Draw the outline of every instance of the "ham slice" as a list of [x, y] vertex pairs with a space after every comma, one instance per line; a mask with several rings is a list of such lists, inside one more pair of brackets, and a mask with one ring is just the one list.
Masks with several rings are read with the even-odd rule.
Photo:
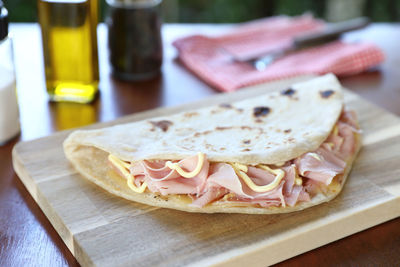
[[340, 121], [349, 125], [355, 129], [359, 130], [359, 126], [357, 120], [357, 116], [355, 112], [356, 111], [350, 110], [346, 110], [342, 112], [340, 117], [339, 120]]
[[333, 132], [321, 146], [314, 152], [304, 154], [295, 160], [295, 163], [301, 175], [319, 182], [329, 185], [334, 177], [338, 174], [343, 173], [344, 169], [346, 166], [346, 161], [355, 151], [356, 140], [354, 132], [358, 130], [353, 127], [358, 127], [356, 120], [355, 114], [344, 110], [341, 117], [344, 121], [339, 120], [336, 126], [338, 130], [337, 134]]
[[341, 136], [333, 134], [329, 134], [331, 135], [327, 138], [327, 141], [322, 144], [322, 148], [323, 147], [329, 150], [335, 152], [333, 153], [337, 154], [339, 150], [342, 145], [344, 140]]
[[292, 165], [284, 168], [286, 174], [285, 178], [285, 182], [283, 190], [283, 192], [285, 199], [286, 204], [290, 206], [295, 206], [297, 202], [302, 201], [309, 201], [310, 197], [308, 193], [307, 193], [302, 185], [295, 185], [296, 173], [297, 172], [295, 164], [292, 164]]
[[[238, 177], [235, 171], [231, 165], [224, 163], [215, 163], [211, 169], [211, 174], [208, 178], [208, 182], [226, 188], [237, 196], [244, 199], [281, 199], [284, 204], [284, 200], [282, 192], [283, 183], [282, 181], [281, 185], [272, 190], [265, 192], [259, 193], [252, 190]], [[274, 180], [275, 176], [264, 170], [259, 169], [254, 167], [249, 167], [248, 176], [258, 185], [264, 185], [268, 184]]]
[[343, 138], [343, 142], [341, 145], [339, 149], [339, 153], [336, 154], [342, 159], [346, 160], [354, 153], [355, 147], [356, 142], [354, 132], [354, 128], [350, 125], [346, 123], [340, 122], [338, 123], [339, 135]]
[[228, 189], [220, 187], [210, 187], [201, 197], [197, 198], [194, 198], [193, 202], [190, 204], [197, 207], [202, 207], [222, 197], [228, 193], [229, 192]]
[[299, 202], [307, 202], [311, 200], [311, 198], [308, 192], [307, 193], [304, 187], [303, 187], [301, 192], [300, 192], [299, 196], [297, 200]]
[[[152, 192], [157, 192], [163, 195], [174, 194], [194, 194], [199, 195], [203, 193], [206, 184], [209, 168], [209, 161], [205, 158], [202, 168], [199, 173], [199, 174], [191, 178], [183, 178], [174, 170], [172, 170], [165, 166], [166, 161], [149, 162], [147, 161], [140, 161], [133, 164], [130, 170], [132, 175], [137, 176], [144, 176], [144, 180]], [[197, 165], [197, 156], [193, 156], [177, 162], [180, 167], [187, 171], [192, 171]]]
[[[266, 192], [255, 192], [237, 175], [233, 167], [226, 163], [211, 163], [205, 158], [200, 172], [192, 178], [184, 178], [176, 171], [167, 167], [165, 160], [151, 161], [144, 160], [131, 164], [130, 172], [135, 178], [135, 183], [138, 187], [145, 181], [150, 191], [159, 193], [163, 195], [174, 194], [187, 194], [193, 199], [192, 206], [202, 207], [227, 195], [221, 202], [227, 201], [245, 205], [258, 205], [262, 207], [279, 206], [294, 206], [299, 202], [311, 200], [310, 195], [314, 195], [319, 192], [326, 192], [330, 183], [335, 176], [343, 172], [346, 166], [346, 161], [355, 151], [356, 139], [354, 133], [358, 131], [357, 119], [354, 112], [343, 111], [335, 127], [337, 127], [316, 151], [306, 153], [294, 160], [286, 162], [285, 166], [279, 167], [286, 173], [278, 186]], [[269, 184], [275, 179], [275, 175], [263, 169], [248, 165], [247, 175], [256, 185], [261, 186]], [[192, 156], [176, 162], [183, 170], [190, 172], [194, 170], [198, 163], [198, 156]], [[303, 184], [296, 184], [297, 172], [304, 177]]]
[[296, 177], [296, 171], [295, 167], [296, 167], [293, 163], [292, 165], [284, 168], [285, 174], [285, 179], [284, 177], [285, 183], [284, 182], [283, 192], [285, 196], [288, 196], [290, 194], [291, 194], [293, 186], [294, 186]]
[[329, 185], [334, 177], [338, 174], [343, 172], [345, 167], [346, 163], [336, 156], [331, 152], [324, 148], [319, 147], [316, 152], [308, 153], [304, 154], [295, 160], [296, 167], [298, 168], [300, 174], [303, 176]]
[[318, 192], [327, 193], [328, 188], [324, 183], [316, 181], [317, 180], [308, 179], [307, 180], [304, 185], [304, 187], [305, 191], [312, 195], [314, 195], [318, 193]]
[[290, 194], [288, 194], [285, 198], [286, 203], [290, 206], [294, 206], [296, 204], [300, 194], [303, 189], [303, 186], [297, 185], [295, 185], [292, 190]]

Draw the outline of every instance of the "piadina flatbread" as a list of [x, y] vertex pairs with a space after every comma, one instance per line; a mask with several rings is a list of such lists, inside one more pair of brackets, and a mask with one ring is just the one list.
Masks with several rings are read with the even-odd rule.
[[114, 195], [149, 205], [191, 212], [269, 214], [297, 211], [331, 200], [338, 195], [344, 185], [360, 146], [360, 131], [355, 112], [344, 108], [342, 87], [334, 75], [329, 74], [305, 82], [294, 84], [289, 88], [244, 100], [180, 113], [96, 130], [79, 130], [71, 133], [64, 143], [65, 155], [81, 175]]

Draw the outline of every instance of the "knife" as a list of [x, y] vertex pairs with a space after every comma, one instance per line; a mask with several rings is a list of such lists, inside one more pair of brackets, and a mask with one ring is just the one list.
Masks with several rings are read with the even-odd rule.
[[292, 45], [284, 49], [273, 51], [263, 56], [255, 58], [243, 60], [238, 60], [242, 62], [247, 62], [251, 64], [259, 71], [263, 71], [265, 68], [276, 60], [290, 53], [308, 48], [317, 46], [328, 43], [333, 41], [338, 40], [343, 33], [363, 28], [370, 24], [370, 20], [366, 17], [360, 17], [354, 19], [337, 23], [330, 24], [321, 32], [307, 34], [296, 37], [293, 40]]

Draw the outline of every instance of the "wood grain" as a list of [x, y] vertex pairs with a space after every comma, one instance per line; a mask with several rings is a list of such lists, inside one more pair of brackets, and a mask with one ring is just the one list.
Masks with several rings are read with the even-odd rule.
[[[241, 266], [246, 263], [256, 267], [275, 263], [391, 219], [400, 215], [400, 169], [398, 165], [400, 158], [400, 119], [366, 102], [350, 92], [346, 92], [346, 103], [359, 114], [365, 143], [342, 194], [331, 202], [300, 212], [270, 216], [230, 214], [191, 214], [165, 209], [161, 209], [127, 201], [113, 196], [85, 180], [69, 165], [64, 156], [61, 145], [68, 132], [63, 132], [44, 138], [18, 144], [13, 151], [14, 167], [23, 182], [71, 251], [81, 264], [86, 266], [169, 265], [180, 265], [184, 264], [203, 265], [215, 264]], [[221, 95], [193, 104], [170, 108], [164, 108], [128, 116], [113, 122], [93, 125], [89, 128], [106, 126], [118, 123], [138, 120], [162, 114], [169, 114], [202, 106], [253, 96], [272, 88], [285, 88], [287, 83], [281, 82], [265, 88], [260, 87], [226, 95]]]

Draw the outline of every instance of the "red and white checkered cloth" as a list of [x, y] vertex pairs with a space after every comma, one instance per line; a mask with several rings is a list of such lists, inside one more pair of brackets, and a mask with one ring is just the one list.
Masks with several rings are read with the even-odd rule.
[[308, 15], [296, 17], [280, 16], [247, 23], [238, 27], [231, 33], [215, 38], [197, 35], [176, 40], [173, 45], [179, 50], [179, 58], [186, 67], [212, 86], [223, 91], [233, 91], [243, 87], [270, 81], [292, 77], [297, 75], [334, 73], [339, 76], [349, 75], [361, 72], [382, 62], [384, 58], [382, 51], [374, 45], [369, 43], [346, 43], [339, 41], [293, 53], [277, 60], [270, 65], [263, 71], [258, 71], [248, 63], [236, 61], [232, 58], [247, 58], [268, 53], [277, 49], [286, 47], [291, 45], [291, 41], [295, 36], [322, 30], [325, 26], [324, 22], [315, 19]]

